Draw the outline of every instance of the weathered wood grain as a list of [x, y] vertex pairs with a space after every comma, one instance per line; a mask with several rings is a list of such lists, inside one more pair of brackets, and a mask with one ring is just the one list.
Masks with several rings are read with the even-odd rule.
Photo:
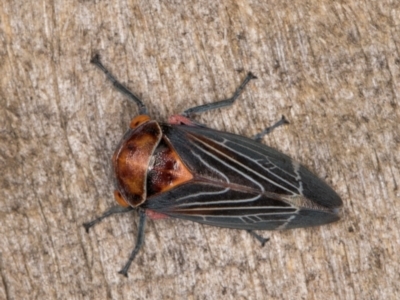
[[[200, 1], [78, 1], [34, 1], [4, 0], [0, 8], [0, 273], [0, 299], [355, 299], [399, 299], [400, 199], [400, 121], [399, 106], [400, 84], [400, 3], [396, 1], [271, 0]], [[135, 242], [137, 220], [134, 215], [119, 216], [105, 221], [87, 235], [81, 225], [114, 204], [110, 159], [113, 150], [136, 111], [89, 62], [94, 53], [100, 53], [105, 64], [147, 104], [152, 117], [162, 120], [189, 107], [228, 97], [250, 69], [257, 76], [234, 107], [202, 115], [198, 120], [214, 128], [251, 136], [285, 115], [292, 123], [266, 137], [264, 141], [301, 161], [326, 180], [342, 197], [345, 203], [342, 222], [314, 229], [264, 233], [272, 239], [263, 249], [244, 232], [214, 228], [177, 220], [164, 220], [148, 223], [144, 248], [133, 264], [127, 280], [118, 274]]]

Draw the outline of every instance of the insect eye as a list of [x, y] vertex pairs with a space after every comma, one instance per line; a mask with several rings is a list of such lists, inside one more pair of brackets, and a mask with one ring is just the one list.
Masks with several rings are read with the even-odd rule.
[[150, 117], [147, 115], [140, 115], [132, 119], [129, 127], [132, 129], [133, 129], [146, 122], [150, 120]]
[[125, 200], [122, 195], [118, 190], [115, 190], [114, 193], [114, 197], [117, 203], [123, 207], [129, 207], [129, 205]]

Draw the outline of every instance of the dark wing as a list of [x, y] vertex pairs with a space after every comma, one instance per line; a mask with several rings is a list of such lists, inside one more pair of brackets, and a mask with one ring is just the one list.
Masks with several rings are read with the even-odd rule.
[[208, 128], [179, 125], [168, 125], [162, 124], [165, 141], [176, 151], [190, 171], [194, 174], [194, 178], [190, 181], [158, 195], [150, 198], [145, 202], [143, 207], [177, 218], [186, 219], [215, 226], [243, 229], [268, 230], [285, 229], [321, 225], [339, 220], [338, 212], [342, 202], [340, 198], [330, 187], [300, 164], [274, 149], [242, 136], [213, 130]]

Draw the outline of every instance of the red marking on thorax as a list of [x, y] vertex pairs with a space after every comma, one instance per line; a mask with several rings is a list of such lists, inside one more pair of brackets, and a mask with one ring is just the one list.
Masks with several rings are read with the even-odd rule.
[[182, 125], [182, 124], [190, 126], [196, 126], [196, 123], [195, 123], [191, 120], [183, 116], [179, 115], [173, 115], [168, 118], [168, 122], [171, 124], [178, 125]]
[[147, 209], [146, 208], [145, 212], [147, 216], [151, 219], [155, 220], [168, 218], [168, 216], [164, 214], [160, 213]]

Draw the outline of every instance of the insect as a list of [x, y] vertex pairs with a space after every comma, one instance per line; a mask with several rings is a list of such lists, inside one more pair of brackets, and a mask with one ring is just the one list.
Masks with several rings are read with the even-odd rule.
[[191, 108], [178, 115], [170, 117], [168, 123], [160, 123], [148, 117], [146, 107], [140, 99], [119, 82], [102, 64], [98, 54], [90, 61], [103, 71], [116, 88], [123, 93], [138, 106], [139, 115], [131, 121], [130, 127], [115, 150], [112, 160], [115, 176], [116, 189], [114, 195], [119, 205], [112, 207], [102, 215], [90, 222], [83, 224], [87, 230], [110, 215], [137, 210], [139, 215], [139, 224], [136, 244], [126, 264], [119, 273], [127, 276], [130, 265], [139, 251], [144, 241], [144, 229], [146, 218], [173, 217], [221, 227], [246, 230], [264, 244], [267, 240], [252, 231], [256, 230], [275, 230], [307, 227], [327, 224], [338, 220], [342, 200], [333, 189], [303, 166], [281, 152], [260, 143], [261, 138], [277, 127], [288, 122], [284, 118], [257, 135], [252, 139], [234, 134], [211, 129], [193, 121], [191, 117], [202, 112], [232, 105], [249, 82], [257, 77], [249, 73], [230, 99], [224, 100]]

